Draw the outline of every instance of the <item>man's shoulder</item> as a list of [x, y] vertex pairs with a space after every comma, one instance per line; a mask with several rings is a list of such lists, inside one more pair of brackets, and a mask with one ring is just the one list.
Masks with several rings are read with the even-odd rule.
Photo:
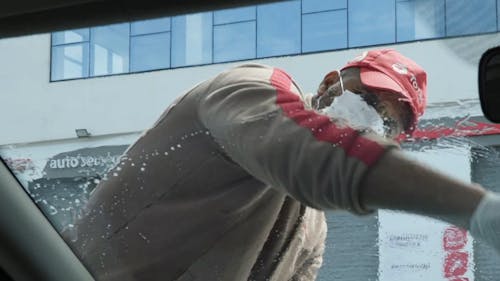
[[244, 69], [248, 71], [257, 71], [272, 72], [276, 70], [278, 70], [281, 72], [286, 73], [288, 77], [289, 76], [287, 72], [278, 66], [274, 66], [260, 63], [243, 63], [245, 64], [240, 64], [233, 67], [229, 69], [229, 71], [234, 70], [239, 70]]
[[229, 84], [234, 84], [236, 83], [242, 85], [245, 83], [252, 83], [259, 82], [264, 84], [269, 83], [275, 68], [272, 66], [256, 63], [244, 63], [227, 69], [216, 76], [211, 80], [212, 87], [222, 86], [226, 86]]
[[273, 69], [274, 67], [269, 65], [258, 63], [242, 63], [244, 64], [240, 64], [234, 67], [233, 69], [242, 68], [253, 68], [260, 69], [258, 68], [265, 69]]
[[232, 75], [250, 78], [254, 78], [256, 77], [263, 78], [267, 81], [269, 81], [272, 75], [276, 73], [280, 73], [286, 76], [289, 80], [293, 81], [293, 78], [287, 72], [287, 71], [282, 69], [278, 66], [273, 66], [265, 64], [259, 63], [246, 63], [237, 65], [221, 73], [222, 76], [227, 76], [225, 75], [234, 76]]

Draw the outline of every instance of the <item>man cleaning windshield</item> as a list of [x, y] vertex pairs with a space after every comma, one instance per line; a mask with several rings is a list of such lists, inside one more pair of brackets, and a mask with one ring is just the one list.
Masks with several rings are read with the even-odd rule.
[[426, 105], [426, 72], [414, 62], [393, 50], [384, 49], [367, 52], [351, 61], [341, 70], [327, 73], [315, 96], [304, 96], [298, 86], [285, 71], [268, 66], [249, 64], [231, 69], [194, 87], [168, 108], [156, 123], [128, 149], [123, 160], [99, 185], [90, 197], [85, 215], [77, 222], [71, 239], [73, 248], [98, 280], [314, 280], [322, 261], [326, 231], [326, 226], [323, 210], [344, 209], [361, 216], [380, 208], [395, 209], [434, 217], [473, 231], [478, 237], [491, 242], [495, 235], [491, 227], [495, 214], [490, 209], [499, 204], [496, 195], [487, 195], [481, 187], [452, 179], [408, 159], [393, 140], [412, 133]]

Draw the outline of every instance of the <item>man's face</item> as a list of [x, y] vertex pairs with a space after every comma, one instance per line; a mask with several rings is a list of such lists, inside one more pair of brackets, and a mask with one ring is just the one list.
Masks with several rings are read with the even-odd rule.
[[[342, 71], [342, 81], [337, 71], [330, 73], [323, 81], [320, 85], [317, 95], [313, 100], [313, 104], [318, 109], [330, 106], [335, 98], [343, 95], [346, 90], [358, 95], [367, 103], [374, 108], [382, 120], [384, 128], [384, 136], [388, 138], [396, 138], [408, 128], [411, 111], [408, 103], [402, 100], [400, 95], [396, 93], [385, 92], [375, 89], [371, 89], [364, 86], [361, 82], [358, 68], [349, 68]], [[342, 106], [340, 103], [334, 106]]]
[[411, 110], [408, 103], [406, 101], [402, 100], [400, 95], [396, 93], [371, 91], [367, 88], [367, 92], [360, 92], [361, 97], [370, 105], [374, 108], [382, 119], [384, 124], [385, 137], [392, 138], [396, 138], [410, 126], [410, 118]]

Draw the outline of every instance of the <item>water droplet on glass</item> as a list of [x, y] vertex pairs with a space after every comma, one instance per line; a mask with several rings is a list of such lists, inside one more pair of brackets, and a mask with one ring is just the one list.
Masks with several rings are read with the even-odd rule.
[[145, 235], [139, 232], [138, 235], [144, 240], [148, 243], [149, 243], [149, 241]]
[[56, 215], [58, 212], [56, 208], [54, 206], [50, 205], [49, 208], [49, 214], [52, 215]]

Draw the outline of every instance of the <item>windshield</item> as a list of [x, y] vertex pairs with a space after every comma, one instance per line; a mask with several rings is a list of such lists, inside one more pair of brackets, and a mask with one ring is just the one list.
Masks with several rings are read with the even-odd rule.
[[[203, 214], [187, 212], [176, 218], [184, 208], [169, 200], [184, 183], [207, 187], [220, 176], [214, 162], [197, 160], [206, 152], [196, 148], [211, 136], [209, 130], [180, 125], [195, 114], [187, 111], [170, 121], [179, 132], [160, 134], [147, 129], [163, 125], [160, 118], [168, 115], [191, 89], [206, 86], [203, 82], [230, 68], [251, 62], [283, 69], [304, 93], [315, 93], [324, 76], [365, 51], [384, 48], [394, 49], [415, 61], [427, 72], [427, 108], [412, 136], [402, 141], [401, 147], [408, 155], [434, 169], [468, 182], [476, 182], [491, 190], [497, 190], [499, 160], [500, 126], [486, 121], [482, 114], [477, 96], [477, 66], [482, 53], [500, 42], [497, 1], [393, 0], [376, 1], [362, 0], [327, 1], [311, 0], [296, 0], [276, 3], [85, 28], [0, 40], [2, 96], [0, 155], [29, 195], [86, 265], [96, 263], [90, 270], [97, 279], [109, 280], [108, 271], [94, 268], [121, 267], [118, 256], [133, 252], [140, 257], [135, 264], [148, 270], [116, 276], [149, 280], [160, 277], [162, 263], [157, 241], [165, 241], [165, 232], [180, 236], [183, 231], [210, 239], [220, 234], [212, 225], [220, 224], [224, 233], [232, 230], [223, 215], [193, 227], [185, 223]], [[474, 239], [466, 231], [442, 222], [419, 216], [383, 210], [359, 217], [345, 211], [327, 210], [326, 218], [328, 228], [322, 265], [317, 280], [496, 280], [500, 258], [493, 249]], [[108, 194], [113, 201], [101, 209], [94, 206], [92, 199], [104, 182], [121, 182], [120, 193]], [[166, 241], [169, 251], [181, 261], [184, 254], [203, 247], [189, 237], [184, 240]], [[103, 227], [92, 238], [78, 236], [80, 219], [90, 225], [102, 223]], [[110, 239], [120, 235], [97, 254], [82, 254], [94, 239]], [[139, 152], [132, 145], [149, 134], [157, 136], [154, 149]], [[147, 179], [147, 173], [153, 173], [163, 180], [180, 177], [167, 192], [159, 187], [163, 182]], [[206, 178], [195, 178], [182, 161], [187, 159], [197, 164], [195, 171], [205, 170]], [[183, 194], [193, 210], [207, 206], [190, 200], [208, 191], [202, 190], [195, 194]], [[136, 173], [133, 180], [125, 184], [124, 175], [133, 168]], [[104, 222], [112, 215], [123, 216], [116, 224]], [[94, 219], [87, 220], [89, 200], [93, 207]], [[223, 164], [226, 172], [243, 173], [230, 165]], [[173, 159], [168, 165], [153, 166], [158, 160]], [[219, 154], [216, 161], [234, 161], [227, 155]], [[126, 242], [133, 236], [144, 244]], [[259, 223], [248, 218], [249, 229]], [[271, 211], [260, 205], [252, 211]], [[169, 229], [155, 225], [164, 220]], [[239, 174], [239, 179], [245, 184], [247, 175]], [[239, 209], [226, 201], [225, 208]], [[183, 243], [182, 249], [174, 249], [177, 243]], [[289, 231], [283, 222], [282, 231]], [[207, 113], [202, 122], [211, 118]], [[142, 221], [143, 226], [131, 222]]]

